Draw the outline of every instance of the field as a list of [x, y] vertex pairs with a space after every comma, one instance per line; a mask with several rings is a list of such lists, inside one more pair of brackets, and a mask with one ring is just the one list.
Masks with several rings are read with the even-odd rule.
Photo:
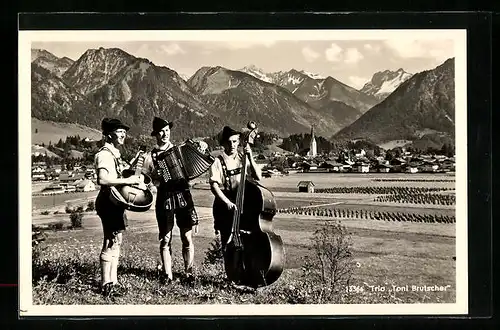
[[35, 118], [31, 118], [31, 144], [43, 144], [48, 145], [49, 143], [56, 144], [61, 138], [63, 141], [69, 136], [74, 136], [78, 135], [82, 138], [87, 137], [96, 140], [100, 140], [102, 135], [100, 131], [82, 125], [69, 123], [63, 123], [47, 121], [43, 121]]
[[[34, 304], [202, 304], [238, 304], [269, 303], [282, 304], [327, 302], [352, 303], [455, 303], [455, 205], [433, 204], [428, 202], [438, 195], [454, 195], [454, 176], [446, 174], [425, 175], [413, 174], [317, 174], [311, 173], [264, 179], [261, 183], [274, 193], [279, 211], [274, 218], [274, 231], [283, 238], [287, 258], [284, 273], [273, 285], [250, 292], [231, 287], [224, 280], [220, 264], [204, 264], [205, 257], [215, 238], [211, 213], [213, 198], [206, 184], [200, 183], [192, 190], [200, 219], [200, 223], [195, 240], [195, 256], [197, 280], [194, 287], [187, 287], [179, 281], [167, 286], [159, 284], [157, 269], [159, 262], [157, 227], [153, 209], [144, 213], [129, 213], [129, 226], [125, 234], [118, 280], [129, 292], [110, 301], [98, 294], [98, 258], [101, 246], [101, 223], [95, 212], [84, 212], [83, 229], [69, 229], [46, 231], [47, 237], [39, 259], [48, 261], [37, 269], [33, 286]], [[315, 254], [311, 239], [315, 230], [325, 224], [341, 221], [352, 241], [350, 249], [355, 264], [348, 288], [342, 288], [333, 300], [319, 297], [304, 284], [305, 265]], [[33, 198], [33, 224], [39, 226], [60, 222], [66, 227], [70, 224], [69, 215], [64, 212], [65, 205], [84, 206], [95, 197], [95, 192]], [[297, 183], [302, 180], [311, 180], [317, 189], [346, 188], [345, 192], [298, 193]], [[180, 241], [176, 227], [173, 242], [174, 270], [179, 275], [181, 268]], [[386, 194], [373, 194], [372, 191], [402, 191], [394, 201], [375, 201]], [[426, 191], [425, 195], [433, 198], [411, 199], [408, 195], [409, 188]], [[441, 290], [421, 291], [436, 286]], [[49, 210], [48, 214], [42, 215], [43, 210]]]

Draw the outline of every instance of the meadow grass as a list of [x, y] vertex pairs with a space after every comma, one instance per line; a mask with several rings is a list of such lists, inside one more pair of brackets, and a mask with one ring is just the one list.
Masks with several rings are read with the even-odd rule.
[[[242, 291], [227, 284], [221, 263], [210, 264], [203, 261], [215, 238], [211, 215], [212, 195], [206, 189], [192, 189], [200, 218], [199, 233], [195, 237], [195, 267], [196, 281], [193, 287], [187, 286], [178, 280], [168, 285], [160, 285], [158, 269], [160, 263], [158, 237], [154, 209], [144, 213], [129, 213], [129, 226], [124, 236], [119, 272], [119, 281], [127, 290], [126, 296], [106, 299], [99, 294], [99, 255], [102, 242], [101, 223], [95, 212], [84, 212], [83, 229], [47, 231], [47, 240], [40, 245], [44, 248], [33, 266], [33, 300], [35, 304], [190, 304], [251, 304], [346, 303], [453, 303], [455, 298], [455, 224], [405, 223], [355, 219], [347, 219], [341, 221], [352, 238], [351, 252], [355, 265], [349, 284], [357, 288], [356, 293], [343, 290], [332, 295], [326, 295], [311, 284], [303, 268], [315, 253], [311, 240], [314, 231], [326, 221], [337, 221], [331, 218], [279, 214], [274, 217], [274, 231], [283, 238], [286, 254], [285, 271], [276, 283], [252, 292]], [[380, 207], [376, 205], [367, 205], [366, 200], [355, 196], [348, 196], [348, 201], [329, 196], [317, 198], [311, 194], [305, 199], [302, 194], [276, 194], [278, 207], [304, 206], [330, 203], [333, 207], [366, 208], [386, 211], [392, 209], [398, 211], [400, 207], [384, 204]], [[172, 245], [174, 276], [179, 279], [182, 273], [181, 247], [178, 229], [175, 227]], [[37, 211], [32, 217], [35, 225], [65, 222], [67, 227], [70, 223], [68, 214], [42, 215]], [[411, 211], [449, 213], [454, 211], [444, 207], [427, 208], [414, 206]], [[411, 291], [413, 286], [450, 286], [444, 291]], [[289, 176], [282, 179], [282, 184], [291, 186], [303, 178]], [[410, 291], [394, 291], [392, 286], [403, 287], [409, 285]], [[339, 178], [329, 176], [326, 184], [333, 185]], [[90, 195], [81, 196], [81, 204], [85, 206]], [[69, 202], [61, 198], [59, 206], [63, 208]], [[79, 200], [72, 197], [72, 203], [76, 205]], [[417, 182], [422, 185], [433, 186], [426, 182]], [[340, 201], [344, 204], [336, 205]]]

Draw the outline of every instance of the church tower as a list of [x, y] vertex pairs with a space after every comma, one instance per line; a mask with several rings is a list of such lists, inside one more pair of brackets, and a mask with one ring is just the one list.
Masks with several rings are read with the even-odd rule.
[[308, 155], [311, 157], [316, 157], [317, 153], [317, 146], [314, 131], [314, 124], [311, 128], [311, 132], [310, 149]]

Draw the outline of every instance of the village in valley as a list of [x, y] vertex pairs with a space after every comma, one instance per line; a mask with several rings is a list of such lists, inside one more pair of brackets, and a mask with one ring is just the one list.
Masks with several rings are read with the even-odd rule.
[[[309, 146], [303, 154], [288, 152], [271, 152], [254, 153], [255, 160], [262, 167], [263, 178], [277, 177], [294, 173], [406, 173], [410, 174], [417, 173], [446, 173], [455, 171], [455, 157], [441, 154], [429, 154], [413, 153], [404, 148], [397, 149], [391, 153], [383, 150], [376, 157], [371, 150], [367, 151], [362, 149], [343, 150], [337, 153], [333, 152], [326, 154], [318, 152], [317, 144], [314, 129], [311, 130]], [[32, 162], [32, 172], [31, 176], [34, 183], [51, 182], [36, 194], [46, 195], [98, 190], [96, 171], [92, 162], [74, 158], [69, 170], [64, 164], [54, 164], [48, 165], [42, 153], [34, 151], [31, 155], [43, 159]], [[34, 148], [43, 149], [41, 146], [35, 145]]]

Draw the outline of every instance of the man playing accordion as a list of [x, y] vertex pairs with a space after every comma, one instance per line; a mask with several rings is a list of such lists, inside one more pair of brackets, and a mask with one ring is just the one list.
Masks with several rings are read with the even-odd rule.
[[175, 171], [175, 167], [169, 170], [162, 159], [167, 155], [171, 155], [170, 160], [175, 160], [175, 153], [172, 152], [175, 147], [170, 140], [171, 129], [174, 123], [155, 117], [153, 121], [153, 130], [150, 135], [156, 137], [157, 145], [145, 156], [143, 167], [143, 173], [148, 174], [157, 188], [157, 194], [155, 206], [156, 217], [159, 231], [160, 253], [162, 264], [162, 282], [167, 283], [173, 281], [171, 249], [172, 232], [174, 225], [174, 217], [179, 228], [182, 245], [182, 251], [185, 273], [185, 279], [188, 283], [192, 283], [194, 279], [193, 269], [194, 257], [194, 245], [192, 235], [193, 229], [197, 229], [198, 219], [190, 190], [189, 179], [180, 175], [180, 171]]

